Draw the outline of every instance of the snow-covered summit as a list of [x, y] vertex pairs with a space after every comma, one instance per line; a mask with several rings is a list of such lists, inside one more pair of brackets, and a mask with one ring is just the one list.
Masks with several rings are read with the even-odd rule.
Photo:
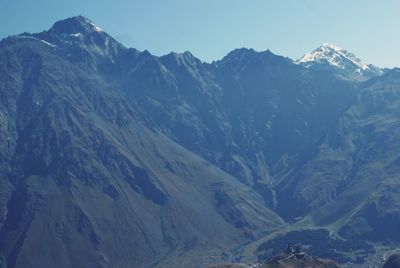
[[50, 30], [50, 31], [55, 32], [67, 34], [72, 34], [79, 33], [83, 34], [94, 33], [99, 33], [103, 32], [103, 30], [92, 22], [92, 21], [85, 17], [81, 16], [74, 16], [76, 17], [67, 18], [67, 19], [56, 22]]
[[118, 54], [126, 49], [122, 44], [117, 41], [111, 36], [87, 18], [82, 16], [76, 16], [61, 20], [56, 22], [49, 30], [34, 34], [26, 33], [21, 35], [25, 37], [33, 37], [50, 46], [57, 49], [58, 52], [63, 53], [69, 57], [78, 60], [82, 59], [82, 53], [87, 53], [86, 58], [93, 56], [94, 59], [98, 59], [98, 56], [104, 57], [111, 62], [115, 60]]
[[76, 16], [61, 20], [56, 22], [49, 30], [34, 34], [25, 33], [22, 35], [29, 35], [45, 41], [49, 43], [54, 44], [61, 47], [66, 46], [74, 45], [88, 48], [90, 47], [97, 46], [101, 48], [107, 48], [112, 44], [115, 46], [123, 46], [120, 44], [104, 31], [87, 18], [82, 16]]
[[325, 43], [310, 53], [305, 55], [300, 59], [296, 62], [304, 65], [308, 65], [312, 64], [316, 62], [318, 63], [322, 62], [327, 63], [338, 68], [342, 69], [347, 67], [346, 63], [351, 63], [358, 67], [359, 69], [363, 70], [368, 69], [368, 65], [364, 63], [353, 54], [337, 46]]
[[352, 53], [332, 44], [325, 43], [310, 53], [306, 54], [295, 62], [308, 68], [333, 69], [338, 70], [342, 72], [347, 75], [358, 76], [360, 80], [364, 80], [374, 76], [381, 75], [383, 70], [373, 65], [364, 63]]

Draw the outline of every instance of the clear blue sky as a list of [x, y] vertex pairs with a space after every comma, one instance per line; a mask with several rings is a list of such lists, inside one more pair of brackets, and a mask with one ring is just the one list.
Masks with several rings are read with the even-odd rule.
[[284, 55], [296, 59], [325, 42], [332, 43], [353, 52], [364, 61], [384, 67], [400, 66], [400, 0], [140, 0], [4, 0], [0, 0], [0, 38], [26, 31], [31, 32], [38, 32], [49, 28], [55, 21], [80, 14], [87, 17], [127, 46], [142, 50], [146, 49], [158, 56], [172, 51], [181, 52], [188, 50], [201, 59], [208, 62], [221, 58], [234, 48], [247, 47], [262, 50], [270, 49], [276, 54]]

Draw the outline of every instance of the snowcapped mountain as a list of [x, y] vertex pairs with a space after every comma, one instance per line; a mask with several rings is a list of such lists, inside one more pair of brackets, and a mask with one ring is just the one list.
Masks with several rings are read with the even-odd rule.
[[365, 80], [378, 75], [380, 75], [384, 72], [379, 68], [371, 64], [367, 64], [363, 62], [352, 53], [331, 44], [325, 43], [310, 53], [306, 54], [295, 62], [308, 68], [331, 70], [339, 71], [340, 74], [346, 78], [349, 78], [359, 80]]
[[87, 68], [87, 66], [94, 66], [100, 64], [106, 65], [114, 62], [118, 58], [120, 53], [127, 52], [126, 48], [120, 43], [90, 20], [82, 16], [77, 16], [56, 22], [49, 30], [38, 33], [25, 33], [12, 37], [18, 39], [30, 39], [42, 42], [50, 47], [59, 54], [68, 57], [70, 61], [75, 63], [80, 62], [82, 68]]
[[[247, 260], [268, 257], [273, 244], [278, 251], [296, 239], [325, 255], [339, 257], [345, 262], [357, 261], [374, 252], [373, 245], [384, 243], [399, 247], [400, 193], [400, 124], [398, 120], [400, 69], [386, 70], [382, 76], [382, 69], [363, 63], [351, 53], [327, 43], [296, 62], [268, 51], [259, 52], [245, 48], [237, 49], [212, 64], [202, 62], [189, 52], [155, 56], [148, 52], [125, 47], [87, 18], [78, 16], [56, 22], [49, 30], [38, 33], [25, 33], [0, 40], [0, 267], [201, 267], [239, 257]], [[340, 243], [336, 243], [335, 235], [342, 237]], [[375, 77], [366, 83], [354, 83]]]

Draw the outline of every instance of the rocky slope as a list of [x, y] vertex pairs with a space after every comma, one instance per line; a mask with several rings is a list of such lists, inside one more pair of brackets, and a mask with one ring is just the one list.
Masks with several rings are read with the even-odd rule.
[[[35, 35], [26, 34], [5, 39], [0, 44], [0, 78], [1, 158], [0, 240], [1, 264], [6, 267], [134, 267], [145, 266], [163, 261], [164, 257], [175, 252], [203, 251], [218, 248], [221, 253], [226, 245], [249, 239], [260, 230], [272, 227], [282, 222], [279, 216], [263, 205], [263, 199], [251, 189], [220, 169], [182, 147], [152, 126], [134, 102], [128, 102], [122, 88], [118, 88], [103, 74], [120, 67], [126, 55], [144, 57], [124, 48], [104, 32], [99, 31], [86, 18], [78, 17], [57, 23], [50, 31]], [[76, 42], [75, 31], [80, 31], [82, 40]]]
[[400, 79], [400, 73], [398, 69], [394, 69], [383, 76], [371, 80], [361, 85], [355, 103], [340, 119], [334, 131], [328, 135], [325, 142], [321, 145], [319, 155], [315, 159], [324, 159], [326, 166], [333, 165], [342, 167], [330, 178], [330, 183], [336, 182], [340, 187], [330, 194], [338, 196], [332, 202], [315, 210], [312, 214], [313, 219], [319, 224], [326, 224], [336, 221], [335, 226], [342, 226], [338, 232], [343, 236], [349, 238], [367, 239], [375, 241], [400, 241], [399, 234], [396, 227], [400, 214], [400, 205], [398, 196], [399, 184], [396, 177], [400, 169], [396, 161], [399, 157], [398, 150], [398, 135], [399, 131], [398, 114]]
[[320, 226], [324, 235], [331, 232], [341, 239], [358, 239], [373, 242], [400, 243], [396, 227], [399, 219], [398, 184], [398, 115], [400, 80], [398, 68], [379, 76], [379, 72], [362, 73], [362, 77], [356, 77], [337, 69], [323, 70], [294, 62], [269, 51], [259, 52], [245, 48], [234, 50], [222, 59], [211, 64], [204, 63], [189, 53], [173, 53], [160, 57], [153, 56], [149, 52], [126, 48], [88, 19], [79, 16], [57, 22], [50, 30], [35, 34], [26, 33], [4, 39], [0, 43], [0, 260], [2, 267], [50, 266], [71, 267], [144, 267], [152, 265], [160, 267], [181, 267], [213, 263], [231, 258], [242, 244], [275, 232], [292, 223], [292, 229]]

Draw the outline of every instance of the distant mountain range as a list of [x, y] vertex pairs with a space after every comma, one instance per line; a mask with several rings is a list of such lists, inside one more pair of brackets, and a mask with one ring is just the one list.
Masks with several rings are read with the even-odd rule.
[[385, 70], [363, 63], [352, 54], [327, 43], [296, 61], [266, 51], [260, 52], [244, 48], [234, 50], [223, 58], [210, 64], [202, 62], [189, 52], [155, 56], [148, 52], [125, 47], [87, 18], [80, 16], [56, 22], [50, 30], [35, 34], [25, 33], [0, 40], [0, 267], [196, 267], [218, 262], [242, 259], [256, 260], [276, 253], [267, 251], [265, 245], [298, 242], [312, 233], [319, 258], [340, 258], [344, 262], [362, 262], [367, 254], [374, 254], [374, 245], [399, 246], [400, 198], [400, 182], [397, 178], [400, 171], [400, 123], [398, 116], [400, 101], [400, 69]]

